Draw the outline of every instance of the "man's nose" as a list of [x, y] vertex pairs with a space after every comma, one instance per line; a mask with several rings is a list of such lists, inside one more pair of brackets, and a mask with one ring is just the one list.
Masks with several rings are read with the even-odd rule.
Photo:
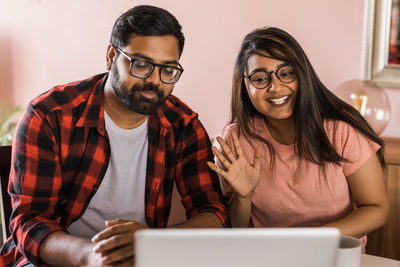
[[155, 66], [155, 67], [150, 75], [144, 79], [146, 83], [147, 82], [152, 83], [156, 85], [160, 85], [161, 81], [160, 76], [160, 71], [159, 66]]

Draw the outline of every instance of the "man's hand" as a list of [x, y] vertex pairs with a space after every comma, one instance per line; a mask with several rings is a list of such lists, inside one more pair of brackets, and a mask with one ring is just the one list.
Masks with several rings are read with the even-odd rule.
[[133, 266], [134, 262], [134, 234], [137, 230], [149, 228], [147, 225], [134, 221], [124, 220], [120, 219], [110, 221], [106, 221], [107, 228], [93, 237], [91, 241], [95, 244], [94, 249], [94, 253], [101, 253], [102, 257], [102, 264], [108, 264], [112, 265], [117, 264], [120, 266]]
[[97, 253], [92, 250], [91, 252], [87, 253], [87, 257], [86, 258], [84, 267], [85, 266], [106, 266], [102, 264], [102, 255], [99, 253]]

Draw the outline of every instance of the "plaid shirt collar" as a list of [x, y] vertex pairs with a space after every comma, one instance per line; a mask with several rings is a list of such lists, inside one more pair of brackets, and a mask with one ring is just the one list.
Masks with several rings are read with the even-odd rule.
[[[108, 73], [106, 73], [103, 78], [98, 81], [95, 86], [95, 89], [91, 92], [85, 108], [82, 115], [75, 126], [79, 127], [96, 127], [101, 135], [106, 136], [104, 114], [104, 87], [108, 77]], [[149, 115], [149, 120], [157, 119], [161, 127], [168, 129], [172, 127], [172, 125], [169, 121], [164, 114], [168, 110], [168, 106], [165, 100], [161, 106], [156, 109], [154, 113]]]
[[95, 89], [91, 92], [85, 108], [83, 111], [82, 115], [75, 126], [79, 127], [97, 127], [98, 131], [101, 135], [106, 136], [104, 114], [104, 86], [108, 76], [108, 73], [106, 73], [103, 78], [98, 81], [95, 86]]

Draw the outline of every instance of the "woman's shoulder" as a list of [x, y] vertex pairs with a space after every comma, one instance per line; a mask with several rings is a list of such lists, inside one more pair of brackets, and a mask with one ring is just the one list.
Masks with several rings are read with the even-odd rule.
[[337, 137], [345, 135], [346, 136], [350, 134], [352, 135], [357, 134], [357, 130], [354, 127], [347, 123], [343, 121], [339, 120], [327, 119], [324, 123], [324, 127], [328, 137]]
[[[337, 120], [326, 120], [324, 125], [326, 130], [326, 134], [336, 148], [343, 152], [343, 150], [349, 150], [349, 154], [353, 149], [353, 152], [358, 151], [362, 148], [369, 147], [373, 148], [374, 151], [378, 149], [379, 145], [377, 144], [368, 137], [363, 134], [350, 124], [343, 121]], [[347, 149], [350, 147], [352, 149]], [[358, 147], [358, 149], [355, 148]]]
[[232, 122], [234, 123], [230, 123], [224, 126], [226, 127], [223, 128], [223, 132], [228, 132], [237, 131], [239, 127], [239, 126], [238, 122]]
[[235, 123], [230, 123], [224, 126], [223, 130], [222, 131], [221, 136], [224, 140], [225, 139], [231, 135], [233, 131], [234, 132], [237, 133], [239, 128], [239, 126], [237, 122], [233, 122]]
[[[249, 125], [252, 129], [252, 130], [258, 134], [263, 135], [265, 132], [265, 124], [263, 118], [258, 117], [254, 117], [249, 119], [250, 121]], [[222, 136], [226, 136], [231, 135], [233, 131], [234, 132], [238, 134], [239, 136], [243, 134], [243, 130], [240, 126], [239, 122], [233, 122], [229, 123], [224, 127], [222, 132]]]

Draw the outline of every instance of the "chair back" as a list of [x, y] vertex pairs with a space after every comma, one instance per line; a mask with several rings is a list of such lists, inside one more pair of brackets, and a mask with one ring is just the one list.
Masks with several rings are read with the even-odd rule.
[[11, 203], [11, 199], [7, 191], [11, 162], [11, 146], [0, 146], [0, 177], [1, 181], [0, 186], [1, 208], [1, 220], [3, 240], [4, 241], [10, 236], [9, 227], [9, 221], [11, 214], [12, 210]]

